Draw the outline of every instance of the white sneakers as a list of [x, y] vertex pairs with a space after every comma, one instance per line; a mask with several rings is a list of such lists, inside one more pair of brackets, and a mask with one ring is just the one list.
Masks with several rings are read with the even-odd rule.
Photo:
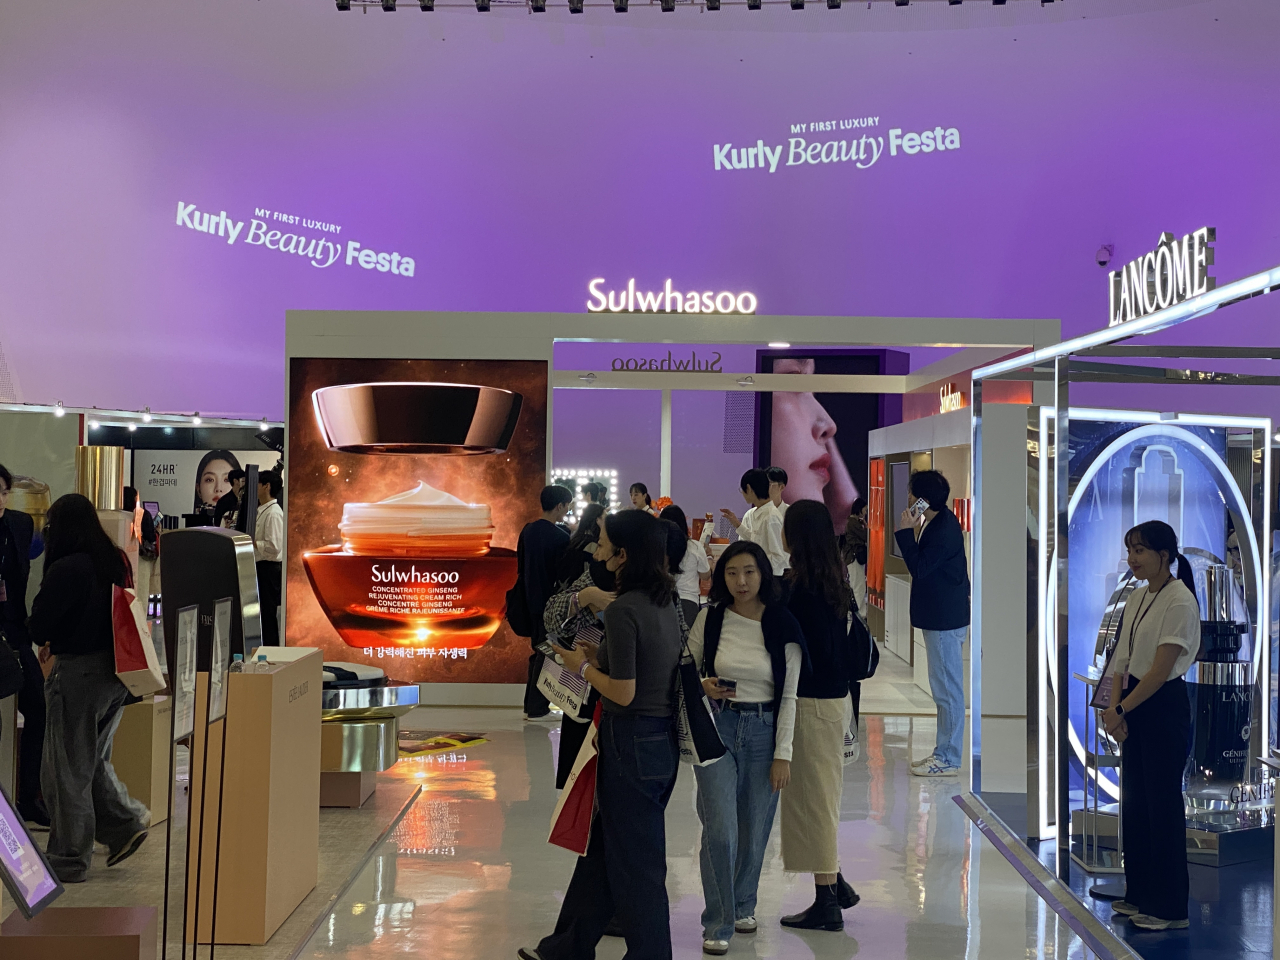
[[910, 765], [913, 769], [924, 766], [934, 760], [934, 756], [931, 754], [923, 758], [915, 761], [912, 761]]
[[729, 941], [725, 940], [716, 940], [704, 939], [702, 943], [702, 949], [704, 954], [715, 956], [721, 956], [727, 954], [729, 947]]
[[758, 926], [755, 916], [741, 918], [735, 921], [735, 931], [739, 933], [756, 933]]
[[959, 774], [960, 766], [945, 765], [935, 757], [931, 757], [918, 766], [913, 766], [911, 774], [918, 777], [953, 777]]

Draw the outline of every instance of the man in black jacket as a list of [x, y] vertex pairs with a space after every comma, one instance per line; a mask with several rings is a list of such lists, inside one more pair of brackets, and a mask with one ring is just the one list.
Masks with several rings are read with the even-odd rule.
[[959, 522], [947, 505], [950, 493], [949, 483], [942, 474], [931, 470], [912, 474], [909, 491], [914, 505], [902, 511], [895, 537], [912, 577], [910, 600], [910, 623], [924, 634], [931, 692], [938, 709], [936, 745], [932, 756], [913, 764], [912, 773], [918, 776], [955, 776], [961, 765], [965, 713], [962, 648], [970, 622], [970, 586], [963, 534]]
[[23, 673], [23, 686], [18, 695], [18, 706], [23, 718], [17, 803], [20, 816], [27, 822], [48, 827], [49, 818], [39, 797], [41, 764], [46, 716], [43, 673], [33, 649], [27, 626], [26, 596], [30, 569], [30, 554], [35, 526], [30, 515], [6, 508], [13, 483], [11, 472], [0, 464], [0, 583], [0, 629], [18, 657]]
[[525, 720], [551, 719], [550, 703], [537, 687], [544, 656], [536, 647], [547, 637], [542, 615], [546, 604], [554, 592], [556, 566], [570, 538], [560, 526], [573, 502], [573, 493], [566, 486], [548, 485], [540, 493], [541, 517], [525, 526], [520, 535], [518, 547], [526, 603], [533, 627], [532, 644], [534, 648], [530, 658], [524, 702]]

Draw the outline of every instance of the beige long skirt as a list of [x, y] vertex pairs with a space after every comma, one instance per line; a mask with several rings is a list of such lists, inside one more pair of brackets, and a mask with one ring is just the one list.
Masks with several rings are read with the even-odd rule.
[[836, 874], [839, 868], [837, 838], [842, 798], [844, 736], [849, 717], [850, 700], [798, 698], [790, 782], [781, 794], [781, 840], [784, 869], [790, 872], [824, 874]]

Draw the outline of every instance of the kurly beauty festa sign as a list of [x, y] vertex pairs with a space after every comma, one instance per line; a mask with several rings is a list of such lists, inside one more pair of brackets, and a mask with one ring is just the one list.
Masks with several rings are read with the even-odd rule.
[[530, 646], [504, 622], [505, 593], [516, 582], [516, 544], [523, 525], [539, 516], [538, 494], [545, 480], [547, 363], [539, 361], [459, 361], [295, 358], [290, 361], [290, 447], [286, 643], [322, 646], [326, 659], [377, 664], [392, 678], [406, 681], [524, 683]]

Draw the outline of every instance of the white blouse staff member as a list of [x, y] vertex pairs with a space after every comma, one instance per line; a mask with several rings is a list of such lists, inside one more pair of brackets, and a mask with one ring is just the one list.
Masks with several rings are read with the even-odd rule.
[[[1123, 744], [1121, 780], [1126, 882], [1126, 899], [1113, 903], [1113, 910], [1144, 930], [1187, 929], [1189, 884], [1187, 865], [1182, 777], [1189, 749], [1190, 707], [1184, 676], [1195, 660], [1200, 648], [1200, 615], [1189, 561], [1180, 554], [1175, 531], [1163, 521], [1148, 521], [1129, 530], [1124, 539], [1133, 576], [1148, 583], [1133, 593], [1126, 605], [1108, 675], [1112, 677], [1112, 706], [1101, 714], [1106, 729]], [[1176, 560], [1177, 578], [1170, 571]]]

